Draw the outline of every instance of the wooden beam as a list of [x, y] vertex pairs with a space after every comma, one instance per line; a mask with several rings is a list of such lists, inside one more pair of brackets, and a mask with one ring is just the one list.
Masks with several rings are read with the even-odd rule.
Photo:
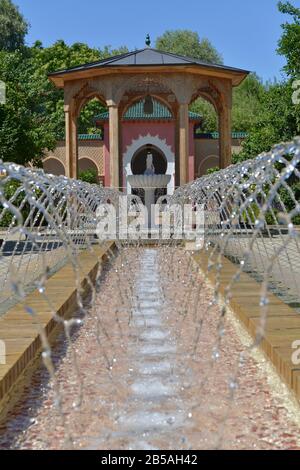
[[201, 76], [204, 78], [223, 78], [230, 79], [233, 86], [238, 86], [247, 76], [249, 72], [245, 71], [238, 71], [227, 69], [218, 69], [208, 66], [193, 65], [171, 66], [162, 65], [156, 66], [149, 66], [133, 66], [115, 67], [97, 68], [70, 72], [66, 71], [56, 75], [50, 75], [49, 78], [58, 88], [64, 88], [65, 81], [71, 81], [76, 80], [110, 76], [112, 77], [118, 75], [124, 76], [130, 74], [147, 74], [164, 73], [168, 74], [172, 73], [183, 74], [193, 74]]

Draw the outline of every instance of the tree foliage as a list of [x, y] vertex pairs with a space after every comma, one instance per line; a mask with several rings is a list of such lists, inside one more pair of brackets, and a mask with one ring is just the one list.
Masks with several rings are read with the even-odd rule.
[[262, 152], [271, 150], [272, 146], [279, 142], [289, 140], [300, 133], [300, 105], [294, 104], [292, 100], [293, 90], [292, 85], [295, 78], [300, 76], [300, 9], [296, 8], [290, 2], [286, 1], [278, 4], [279, 11], [284, 14], [288, 14], [291, 17], [292, 23], [285, 22], [282, 26], [282, 35], [279, 41], [278, 52], [286, 57], [287, 62], [283, 69], [287, 75], [287, 79], [279, 83], [273, 83], [265, 86], [263, 92], [259, 94], [259, 105], [254, 122], [250, 123], [248, 132], [249, 136], [244, 143], [242, 152], [234, 157], [233, 162], [241, 161], [255, 156]]
[[160, 50], [190, 57], [197, 58], [208, 63], [223, 64], [223, 58], [207, 38], [200, 39], [199, 33], [188, 30], [170, 30], [165, 32], [162, 36], [158, 37], [156, 41], [156, 48]]
[[[39, 40], [31, 48], [24, 46], [24, 39], [28, 29], [28, 24], [11, 0], [0, 0], [0, 79], [6, 83], [7, 93], [7, 101], [5, 105], [0, 105], [0, 159], [18, 162], [22, 164], [32, 161], [39, 166], [45, 149], [53, 149], [57, 140], [64, 137], [63, 91], [55, 88], [48, 78], [48, 73], [98, 60], [128, 51], [124, 46], [114, 50], [107, 45], [104, 49], [92, 48], [80, 42], [69, 46], [61, 39], [49, 47], [44, 47]], [[250, 135], [245, 142], [241, 153], [234, 156], [234, 161], [240, 161], [270, 149], [277, 142], [289, 139], [300, 132], [300, 106], [292, 104], [292, 81], [300, 76], [300, 10], [288, 1], [282, 1], [277, 5], [281, 13], [289, 16], [289, 21], [282, 25], [282, 35], [278, 44], [278, 53], [286, 57], [285, 71], [288, 77], [285, 81], [264, 85], [255, 74], [250, 74], [239, 87], [235, 88], [233, 94], [232, 127], [234, 131], [245, 131]], [[200, 59], [204, 62], [222, 64], [224, 59], [208, 39], [201, 39], [197, 32], [186, 30], [167, 31], [156, 40], [156, 47], [163, 50]], [[83, 108], [79, 118], [78, 127], [79, 133], [97, 133], [94, 122], [94, 116], [104, 110], [103, 105], [96, 100], [92, 100]], [[210, 132], [218, 130], [218, 118], [212, 105], [203, 99], [197, 99], [190, 107], [192, 111], [200, 113], [203, 117], [203, 132]]]
[[300, 8], [297, 8], [288, 1], [283, 2], [281, 1], [278, 5], [280, 12], [287, 15], [291, 17], [292, 23], [286, 22], [282, 25], [283, 33], [279, 41], [277, 50], [279, 54], [284, 56], [286, 59], [286, 65], [284, 66], [284, 70], [289, 77], [295, 78], [300, 76]]
[[80, 180], [91, 184], [97, 184], [98, 182], [98, 178], [97, 171], [93, 169], [87, 169], [87, 170], [80, 172], [79, 177]]
[[[63, 91], [56, 88], [48, 79], [48, 73], [60, 69], [67, 68], [107, 57], [126, 50], [124, 47], [119, 50], [111, 50], [108, 46], [103, 50], [93, 49], [84, 44], [78, 43], [69, 46], [63, 41], [57, 41], [53, 46], [44, 48], [40, 42], [36, 42], [33, 47], [14, 52], [0, 51], [0, 79], [6, 83], [7, 95], [6, 105], [0, 105], [0, 158], [6, 161], [12, 161], [24, 164], [31, 161], [40, 166], [45, 149], [53, 149], [57, 140], [64, 138], [64, 106]], [[99, 102], [91, 101], [84, 108], [80, 116], [78, 125], [80, 133], [97, 132], [94, 126], [94, 116], [103, 110], [103, 106]]]
[[41, 88], [39, 83], [33, 78], [35, 71], [33, 66], [30, 61], [30, 53], [17, 51], [12, 53], [2, 51], [0, 54], [0, 78], [6, 83], [7, 95], [5, 105], [0, 105], [0, 159], [21, 164], [31, 161], [38, 165], [45, 148], [53, 148], [56, 140], [50, 116], [46, 113], [47, 105], [47, 96]]
[[300, 116], [298, 107], [293, 104], [291, 99], [293, 90], [292, 91], [291, 81], [288, 82], [274, 83], [266, 87], [261, 98], [261, 108], [253, 125], [250, 127], [249, 136], [244, 143], [242, 152], [234, 158], [234, 162], [257, 156], [258, 154], [269, 150], [277, 143], [291, 139], [299, 132]]
[[20, 12], [17, 6], [13, 4], [11, 0], [0, 0], [0, 50], [14, 51], [24, 46], [25, 37], [27, 33], [29, 25]]
[[[250, 128], [254, 125], [260, 112], [262, 104], [262, 98], [265, 90], [264, 86], [257, 76], [256, 74], [250, 74], [242, 83], [242, 84], [233, 90], [232, 124], [232, 130], [239, 132], [248, 132]], [[218, 117], [213, 105], [201, 98], [195, 101], [190, 107], [193, 112], [196, 112], [203, 116], [203, 124], [202, 126], [203, 132], [211, 132], [218, 131]]]

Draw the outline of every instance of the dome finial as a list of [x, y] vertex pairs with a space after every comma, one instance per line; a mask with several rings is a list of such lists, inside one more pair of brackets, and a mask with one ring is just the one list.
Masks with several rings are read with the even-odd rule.
[[149, 32], [146, 37], [146, 39], [145, 43], [147, 47], [150, 47], [151, 45], [151, 40]]

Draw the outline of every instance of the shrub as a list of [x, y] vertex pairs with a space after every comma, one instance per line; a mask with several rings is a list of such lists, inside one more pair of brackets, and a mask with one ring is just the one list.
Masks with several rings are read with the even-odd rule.
[[98, 182], [98, 178], [97, 171], [93, 169], [87, 169], [89, 170], [82, 171], [79, 175], [79, 179], [82, 181], [92, 184], [97, 184]]
[[213, 168], [209, 168], [206, 173], [208, 175], [215, 173], [221, 170], [220, 169], [219, 167], [211, 167]]

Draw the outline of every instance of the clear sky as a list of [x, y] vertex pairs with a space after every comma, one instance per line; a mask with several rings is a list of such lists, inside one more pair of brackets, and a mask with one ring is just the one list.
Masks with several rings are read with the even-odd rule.
[[[277, 11], [277, 0], [105, 0], [14, 0], [32, 26], [26, 41], [31, 44], [38, 39], [46, 46], [61, 38], [69, 44], [76, 42], [84, 42], [91, 46], [101, 48], [106, 45], [117, 47], [124, 45], [131, 49], [144, 47], [146, 33], [150, 33], [153, 41], [167, 29], [190, 29], [198, 32], [201, 37], [207, 37], [223, 56], [225, 64], [255, 71], [265, 80], [282, 77], [281, 70], [285, 60], [276, 54], [277, 43], [281, 33], [281, 24], [288, 19]], [[300, 7], [300, 0], [293, 0], [293, 4]]]

